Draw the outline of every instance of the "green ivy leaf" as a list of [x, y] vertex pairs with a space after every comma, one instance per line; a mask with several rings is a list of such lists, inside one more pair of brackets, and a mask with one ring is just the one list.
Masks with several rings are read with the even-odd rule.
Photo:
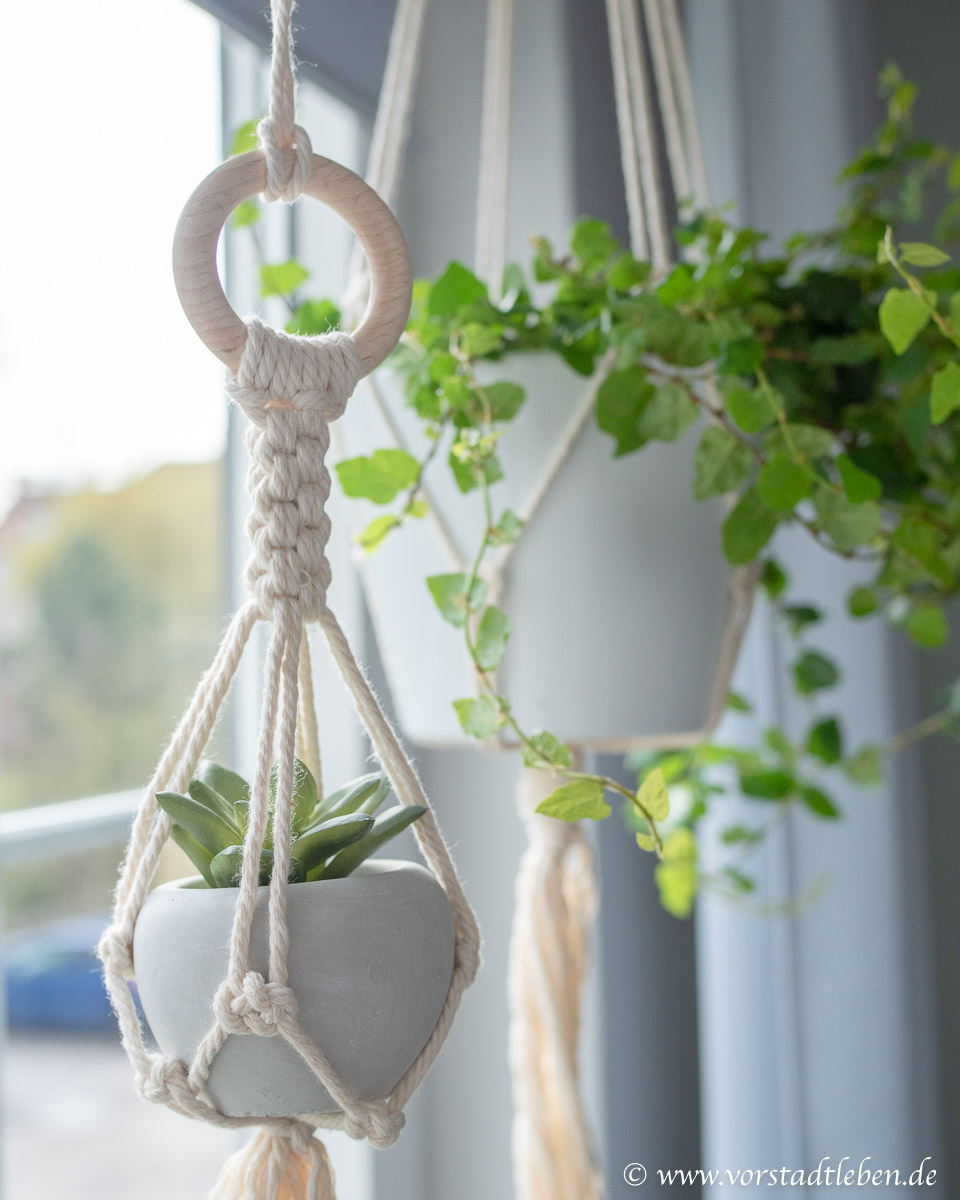
[[764, 345], [755, 338], [751, 337], [726, 343], [717, 364], [717, 372], [722, 375], [752, 376], [758, 367], [763, 364], [765, 356]]
[[612, 811], [604, 796], [604, 788], [599, 781], [592, 779], [577, 779], [560, 786], [538, 805], [536, 811], [542, 815], [554, 817], [565, 821], [574, 822], [584, 819], [604, 820]]
[[864, 786], [875, 786], [881, 784], [884, 778], [883, 763], [884, 752], [882, 747], [875, 745], [868, 745], [863, 747], [854, 755], [843, 762], [842, 767], [843, 771], [852, 781]]
[[666, 383], [655, 388], [638, 416], [637, 431], [642, 440], [659, 440], [670, 443], [678, 440], [699, 415], [697, 407], [684, 387], [675, 383]]
[[488, 355], [500, 349], [503, 335], [503, 326], [499, 324], [485, 325], [475, 322], [466, 323], [460, 333], [460, 346], [464, 354], [472, 358]]
[[487, 386], [483, 390], [490, 407], [492, 421], [508, 421], [514, 418], [524, 403], [526, 393], [522, 386], [508, 382], [500, 382]]
[[291, 259], [281, 263], [271, 264], [263, 264], [260, 268], [261, 296], [265, 298], [272, 296], [291, 296], [303, 282], [310, 277], [310, 272], [297, 261]]
[[657, 289], [657, 296], [660, 302], [664, 307], [671, 308], [686, 301], [694, 290], [694, 282], [693, 273], [689, 265], [682, 263], [673, 269], [664, 281]]
[[261, 118], [254, 118], [239, 126], [232, 135], [229, 152], [230, 157], [249, 151], [257, 149], [258, 145], [257, 127]]
[[907, 242], [900, 245], [900, 259], [907, 264], [922, 267], [931, 267], [941, 265], [950, 261], [950, 256], [938, 248], [928, 244], [916, 242]]
[[864, 617], [876, 611], [878, 604], [876, 594], [869, 588], [862, 585], [853, 589], [847, 597], [847, 606], [849, 614], [856, 618]]
[[811, 605], [786, 605], [779, 611], [788, 625], [793, 636], [798, 636], [806, 628], [821, 621], [823, 617], [822, 611]]
[[831, 688], [839, 682], [840, 672], [836, 664], [824, 655], [815, 651], [805, 651], [794, 664], [793, 673], [796, 690], [802, 695], [808, 695], [817, 691]]
[[726, 703], [726, 707], [733, 712], [744, 713], [748, 713], [752, 712], [752, 705], [742, 696], [738, 692], [731, 691], [727, 693]]
[[459, 628], [463, 626], [469, 612], [475, 611], [482, 606], [487, 592], [486, 583], [480, 579], [475, 579], [468, 598], [466, 592], [471, 577], [465, 573], [438, 574], [427, 578], [426, 582], [429, 590], [443, 618], [451, 624]]
[[373, 520], [353, 539], [368, 553], [372, 553], [399, 523], [397, 517], [390, 515], [384, 515]]
[[655, 821], [664, 821], [669, 815], [670, 807], [668, 790], [665, 781], [663, 770], [658, 767], [649, 772], [636, 792], [636, 798], [638, 810], [641, 816], [648, 816]]
[[254, 224], [259, 220], [261, 213], [260, 205], [253, 199], [247, 199], [239, 203], [233, 211], [230, 217], [230, 224], [232, 228], [243, 228]]
[[578, 222], [571, 231], [570, 242], [571, 248], [579, 261], [585, 273], [593, 273], [602, 269], [619, 248], [618, 244], [606, 223], [596, 219], [585, 219]]
[[749, 488], [742, 496], [723, 524], [722, 535], [723, 550], [728, 562], [734, 566], [744, 565], [754, 560], [773, 535], [780, 519], [778, 513], [766, 505], [755, 488]]
[[881, 517], [878, 505], [868, 502], [853, 504], [845, 497], [825, 488], [819, 488], [814, 496], [814, 505], [819, 525], [840, 551], [847, 551], [871, 543], [880, 531]]
[[512, 510], [508, 509], [503, 512], [497, 524], [492, 527], [489, 534], [492, 544], [497, 545], [511, 544], [517, 541], [524, 527], [524, 522]]
[[931, 381], [930, 404], [931, 419], [934, 425], [942, 424], [952, 413], [960, 409], [960, 365], [954, 360], [935, 373]]
[[838, 469], [847, 499], [854, 504], [877, 500], [881, 497], [882, 488], [880, 480], [874, 475], [858, 467], [847, 454], [840, 454], [835, 461]]
[[615, 456], [627, 454], [641, 447], [647, 439], [639, 432], [638, 421], [644, 408], [653, 396], [654, 390], [643, 367], [635, 365], [624, 369], [611, 372], [598, 389], [597, 398], [596, 419], [598, 428], [616, 438]]
[[773, 602], [784, 592], [789, 582], [788, 576], [775, 560], [769, 558], [764, 561], [760, 577], [759, 583], [768, 599]]
[[496, 670], [502, 660], [512, 628], [512, 623], [507, 614], [497, 607], [491, 605], [484, 610], [476, 630], [475, 644], [477, 665], [484, 670]]
[[786, 797], [795, 787], [795, 781], [792, 775], [784, 771], [776, 770], [762, 770], [741, 772], [740, 781], [741, 788], [745, 795], [755, 798], [769, 800], [780, 800]]
[[646, 280], [650, 272], [649, 264], [638, 260], [628, 253], [623, 253], [617, 260], [607, 276], [607, 281], [610, 286], [619, 291], [628, 291]]
[[811, 493], [814, 481], [810, 469], [792, 459], [789, 455], [781, 453], [770, 458], [761, 469], [757, 477], [756, 488], [762, 501], [771, 508], [781, 510], [792, 510], [794, 506]]
[[930, 313], [925, 303], [910, 290], [895, 288], [887, 292], [879, 308], [879, 320], [881, 330], [897, 354], [903, 354], [909, 347], [917, 336], [926, 326], [930, 318]]
[[503, 717], [493, 699], [488, 694], [474, 698], [464, 698], [453, 702], [462, 729], [468, 735], [481, 740], [489, 738], [500, 729], [503, 723]]
[[749, 450], [724, 428], [715, 425], [704, 431], [695, 454], [694, 463], [694, 497], [699, 500], [737, 490], [749, 474], [753, 459]]
[[749, 434], [757, 433], [766, 428], [776, 420], [777, 413], [769, 397], [764, 389], [751, 389], [738, 386], [725, 391], [724, 401], [727, 412], [740, 429]]
[[543, 766], [543, 759], [554, 765], [569, 767], [572, 763], [572, 752], [566, 744], [550, 732], [543, 730], [536, 730], [529, 736], [529, 741], [539, 754], [535, 753], [529, 746], [524, 745], [521, 752], [524, 765], [531, 767]]
[[948, 626], [942, 609], [931, 605], [917, 605], [908, 615], [905, 624], [905, 630], [916, 645], [925, 649], [937, 649], [946, 642], [948, 635]]
[[811, 460], [824, 457], [831, 451], [836, 437], [830, 430], [799, 422], [788, 422], [784, 427], [778, 426], [768, 431], [763, 437], [764, 449], [767, 455], [786, 454], [792, 458], [797, 454]]
[[655, 868], [655, 881], [659, 890], [661, 903], [665, 910], [675, 917], [686, 918], [691, 914], [697, 890], [697, 850], [693, 833], [684, 826], [673, 831], [664, 843], [662, 860]]
[[285, 326], [287, 332], [304, 336], [317, 336], [338, 328], [341, 320], [341, 313], [338, 307], [329, 300], [319, 299], [312, 299], [299, 303]]
[[342, 489], [347, 496], [367, 499], [378, 504], [390, 503], [402, 489], [412, 486], [418, 476], [419, 466], [417, 459], [405, 451], [393, 449], [380, 449], [368, 457], [362, 456], [342, 461], [335, 466]]
[[810, 811], [823, 818], [830, 819], [838, 819], [842, 814], [833, 801], [822, 791], [812, 786], [807, 785], [800, 789], [800, 795], [805, 805]]
[[838, 337], [823, 337], [815, 339], [810, 346], [810, 365], [815, 366], [859, 366], [878, 358], [884, 346], [882, 338], [870, 330]]
[[429, 316], [442, 318], [455, 316], [462, 310], [487, 299], [487, 290], [485, 285], [469, 270], [459, 262], [452, 261], [444, 272], [432, 285], [427, 300], [427, 311]]
[[843, 739], [840, 725], [837, 717], [829, 717], [819, 721], [813, 725], [808, 734], [807, 743], [807, 750], [810, 755], [819, 759], [827, 765], [832, 765], [838, 762], [843, 755]]

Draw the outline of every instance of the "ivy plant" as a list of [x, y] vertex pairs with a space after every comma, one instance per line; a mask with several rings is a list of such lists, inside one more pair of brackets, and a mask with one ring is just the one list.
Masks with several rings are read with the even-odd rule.
[[[829, 822], [842, 815], [830, 787], [840, 777], [868, 787], [882, 781], [886, 757], [933, 733], [960, 731], [960, 686], [945, 697], [942, 709], [885, 743], [851, 744], [832, 694], [842, 671], [816, 639], [825, 613], [803, 599], [803, 579], [791, 580], [769, 550], [777, 530], [797, 526], [828, 555], [864, 562], [867, 581], [852, 588], [845, 602], [851, 620], [886, 619], [919, 646], [935, 652], [949, 637], [945, 605], [960, 586], [960, 275], [949, 253], [960, 235], [960, 155], [914, 134], [910, 117], [916, 89], [891, 65], [880, 76], [888, 113], [874, 140], [839, 176], [846, 198], [834, 226], [771, 248], [763, 232], [734, 225], [722, 212], [681, 209], [677, 266], [661, 274], [623, 248], [601, 220], [581, 219], [563, 249], [534, 238], [530, 265], [508, 265], [497, 300], [465, 265], [454, 261], [435, 279], [417, 281], [408, 329], [390, 364], [403, 378], [406, 401], [422, 422], [427, 448], [421, 457], [390, 447], [336, 464], [345, 495], [368, 502], [375, 513], [356, 539], [369, 552], [428, 512], [422, 484], [428, 472], [449, 469], [465, 502], [481, 505], [485, 522], [469, 571], [424, 580], [441, 619], [458, 628], [477, 681], [476, 695], [450, 698], [465, 734], [482, 740], [508, 730], [527, 765], [555, 772], [563, 781], [539, 809], [563, 820], [606, 819], [618, 804], [640, 848], [658, 856], [655, 874], [665, 908], [683, 917], [704, 884], [740, 899], [754, 891], [748, 855], [793, 808]], [[695, 499], [731, 498], [720, 536], [730, 566], [757, 564], [759, 584], [795, 646], [789, 680], [810, 711], [800, 739], [772, 726], [751, 750], [710, 741], [689, 749], [630, 755], [637, 786], [577, 768], [570, 748], [548, 730], [529, 729], [495, 679], [511, 635], [510, 615], [488, 600], [482, 572], [489, 553], [523, 536], [523, 522], [495, 499], [503, 471], [497, 447], [525, 402], [525, 390], [509, 378], [512, 356], [534, 351], [554, 353], [581, 376], [605, 369], [594, 416], [615, 457], [641, 457], [649, 442], [674, 442], [699, 422], [693, 465]], [[305, 267], [261, 260], [263, 295], [281, 295], [289, 307], [289, 331], [311, 335], [337, 326], [336, 306], [304, 295]], [[732, 788], [755, 803], [756, 819], [723, 828], [730, 861], [709, 876], [697, 863], [696, 825]], [[927, 219], [926, 200], [945, 189], [946, 196], [932, 244], [894, 235]], [[503, 379], [481, 384], [477, 365], [503, 362]], [[248, 203], [234, 219], [256, 233], [257, 206]], [[730, 708], [749, 712], [748, 700], [731, 694]]]

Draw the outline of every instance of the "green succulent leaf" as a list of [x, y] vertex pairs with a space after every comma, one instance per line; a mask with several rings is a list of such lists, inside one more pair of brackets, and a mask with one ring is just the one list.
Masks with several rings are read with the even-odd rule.
[[211, 760], [206, 760], [200, 764], [197, 778], [221, 796], [232, 807], [249, 802], [250, 796], [249, 784], [238, 774]]
[[156, 797], [159, 806], [198, 843], [213, 856], [236, 842], [238, 834], [236, 827], [190, 796], [171, 792], [159, 792]]
[[181, 826], [175, 823], [171, 825], [170, 836], [175, 843], [192, 861], [209, 887], [214, 888], [218, 886], [215, 881], [209, 867], [214, 856]]
[[324, 798], [319, 804], [307, 832], [312, 829], [316, 821], [347, 815], [359, 811], [374, 812], [386, 796], [390, 787], [389, 781], [382, 772], [374, 772], [358, 778]]
[[[293, 827], [296, 832], [305, 828], [318, 806], [319, 801], [315, 779], [305, 764], [295, 758], [292, 801], [293, 815]], [[271, 800], [275, 801], [278, 783], [278, 767], [274, 766], [271, 771], [269, 784]]]
[[427, 811], [424, 807], [399, 805], [375, 818], [373, 825], [365, 835], [333, 856], [323, 867], [307, 873], [308, 882], [314, 879], [334, 879], [346, 877], [382, 846], [411, 825]]
[[224, 820], [239, 836], [242, 832], [241, 824], [235, 807], [231, 804], [218, 792], [200, 779], [194, 779], [188, 786], [188, 793], [191, 798]]
[[354, 812], [330, 818], [311, 828], [310, 832], [299, 837], [294, 841], [293, 852], [308, 874], [338, 852], [369, 833], [376, 821], [371, 814]]

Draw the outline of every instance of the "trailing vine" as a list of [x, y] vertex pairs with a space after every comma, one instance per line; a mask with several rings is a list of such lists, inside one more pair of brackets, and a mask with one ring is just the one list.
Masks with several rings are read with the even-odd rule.
[[[539, 809], [564, 820], [605, 819], [617, 802], [641, 849], [657, 854], [656, 876], [665, 908], [685, 916], [702, 885], [742, 898], [754, 890], [748, 855], [795, 806], [825, 821], [840, 817], [830, 783], [840, 775], [866, 787], [882, 782], [885, 758], [933, 733], [960, 733], [960, 686], [951, 690], [940, 710], [886, 742], [849, 746], [840, 714], [822, 706], [842, 673], [815, 640], [824, 612], [787, 595], [792, 583], [767, 548], [778, 529], [796, 525], [828, 554], [867, 564], [872, 577], [847, 595], [847, 613], [855, 620], [883, 617], [925, 650], [939, 649], [949, 636], [944, 607], [960, 584], [960, 271], [938, 245], [896, 240], [894, 233], [924, 221], [927, 198], [947, 187], [933, 240], [949, 249], [960, 238], [960, 155], [913, 134], [910, 117], [916, 89], [891, 66], [880, 77], [888, 113], [872, 144], [839, 177], [849, 196], [833, 228], [797, 236], [766, 254], [766, 235], [733, 225], [719, 212], [684, 212], [675, 236], [683, 261], [661, 276], [621, 247], [601, 220], [578, 221], [563, 251], [538, 237], [529, 270], [510, 264], [497, 303], [468, 267], [453, 261], [437, 279], [417, 281], [409, 327], [391, 362], [427, 438], [421, 457], [390, 447], [336, 464], [342, 491], [381, 509], [356, 538], [368, 552], [428, 513], [423, 480], [445, 463], [461, 492], [483, 506], [483, 529], [470, 569], [425, 580], [440, 617], [459, 629], [478, 684], [475, 696], [451, 698], [464, 733], [481, 740], [509, 730], [527, 765], [552, 770], [564, 780]], [[616, 457], [636, 454], [652, 441], [677, 442], [697, 422], [702, 426], [694, 454], [694, 496], [734, 498], [722, 528], [723, 553], [733, 567], [759, 562], [759, 585], [797, 648], [789, 670], [794, 691], [811, 706], [808, 727], [800, 740], [773, 726], [750, 750], [709, 740], [690, 749], [629, 755], [637, 786], [576, 768], [570, 748], [548, 730], [528, 729], [496, 681], [511, 632], [510, 616], [488, 598], [484, 570], [492, 553], [522, 537], [523, 521], [495, 501], [503, 471], [497, 446], [525, 401], [524, 389], [510, 380], [481, 384], [478, 366], [537, 351], [554, 353], [585, 378], [604, 368], [594, 414]], [[336, 326], [340, 314], [331, 302], [302, 296], [308, 273], [299, 262], [269, 263], [261, 256], [262, 292], [286, 300], [292, 332], [314, 334]], [[709, 876], [698, 866], [695, 829], [731, 786], [757, 803], [757, 822], [729, 824], [721, 833], [731, 859]], [[260, 209], [248, 201], [233, 222], [255, 230]], [[750, 711], [743, 696], [729, 696], [732, 710]], [[245, 128], [234, 149], [247, 149]]]

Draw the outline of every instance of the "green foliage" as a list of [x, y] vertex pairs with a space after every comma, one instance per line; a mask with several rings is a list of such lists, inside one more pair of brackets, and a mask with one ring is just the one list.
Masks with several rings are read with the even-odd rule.
[[[391, 509], [373, 519], [359, 539], [370, 550], [427, 510], [421, 492], [427, 471], [450, 471], [458, 491], [483, 510], [482, 532], [469, 571], [431, 577], [426, 583], [441, 617], [459, 630], [477, 680], [477, 695], [453, 702], [463, 731], [482, 740], [502, 731], [519, 743], [525, 764], [558, 773], [562, 781], [540, 810], [562, 820], [603, 819], [615, 798], [639, 846], [658, 855], [657, 880], [666, 909], [684, 916], [704, 882], [741, 901], [754, 887], [739, 858], [705, 880], [697, 864], [695, 828], [733, 778], [765, 815], [759, 827], [733, 826], [721, 839], [741, 856], [762, 840], [768, 823], [791, 805], [822, 820], [840, 817], [828, 784], [831, 771], [865, 786], [881, 778], [884, 754], [922, 735], [904, 734], [887, 746], [846, 747], [840, 717], [811, 712], [799, 738], [774, 726], [752, 750], [705, 742], [685, 750], [639, 756], [635, 791], [608, 777], [577, 770], [571, 750], [549, 730], [527, 732], [495, 678], [510, 636], [509, 616], [487, 600], [484, 577], [491, 553], [522, 538], [523, 522], [495, 503], [504, 469], [497, 450], [526, 401], [524, 390], [508, 378], [514, 355], [549, 352], [578, 374], [597, 377], [595, 420], [616, 459], [639, 454], [654, 440], [693, 454], [693, 498], [726, 498], [722, 550], [733, 567], [756, 565], [760, 587], [797, 649], [789, 674], [798, 696], [811, 705], [841, 681], [837, 663], [804, 639], [830, 613], [786, 599], [790, 581], [766, 550], [781, 526], [808, 534], [824, 552], [864, 563], [864, 576], [846, 599], [849, 617], [883, 616], [920, 646], [937, 648], [949, 634], [942, 606], [960, 590], [960, 278], [946, 249], [917, 240], [895, 244], [892, 231], [923, 219], [923, 201], [940, 177], [960, 191], [960, 155], [914, 135], [909, 121], [916, 88], [888, 67], [881, 80], [889, 111], [873, 143], [842, 174], [847, 200], [832, 228], [791, 238], [782, 252], [764, 253], [765, 234], [732, 225], [719, 212], [686, 210], [675, 237], [683, 260], [664, 276], [620, 247], [605, 224], [589, 217], [576, 223], [564, 248], [537, 237], [530, 266], [508, 265], [498, 303], [468, 267], [453, 261], [434, 281], [418, 280], [406, 338], [393, 359], [408, 404], [423, 425], [425, 451], [389, 462], [382, 451], [337, 465], [345, 493]], [[960, 235], [960, 204], [950, 199], [937, 236], [948, 248]], [[294, 271], [287, 283], [293, 313], [310, 303], [293, 294], [303, 281]], [[679, 816], [669, 814], [669, 794], [677, 787], [685, 800]], [[929, 719], [921, 729], [952, 728], [950, 714]], [[683, 434], [700, 422], [695, 446], [683, 447]], [[731, 696], [730, 709], [748, 715], [749, 703]], [[487, 384], [494, 361], [502, 378]]]
[[[415, 806], [400, 806], [379, 816], [374, 816], [388, 792], [388, 782], [381, 773], [364, 776], [322, 799], [311, 771], [297, 759], [292, 800], [292, 833], [289, 884], [344, 876], [426, 811]], [[240, 776], [215, 762], [202, 763], [199, 774], [189, 785], [187, 794], [159, 792], [156, 801], [172, 820], [171, 837], [192, 860], [209, 888], [238, 887], [241, 880], [250, 801], [250, 787]], [[269, 885], [274, 863], [274, 830], [271, 816], [259, 861], [258, 884]], [[270, 778], [271, 814], [277, 787], [277, 767]]]

